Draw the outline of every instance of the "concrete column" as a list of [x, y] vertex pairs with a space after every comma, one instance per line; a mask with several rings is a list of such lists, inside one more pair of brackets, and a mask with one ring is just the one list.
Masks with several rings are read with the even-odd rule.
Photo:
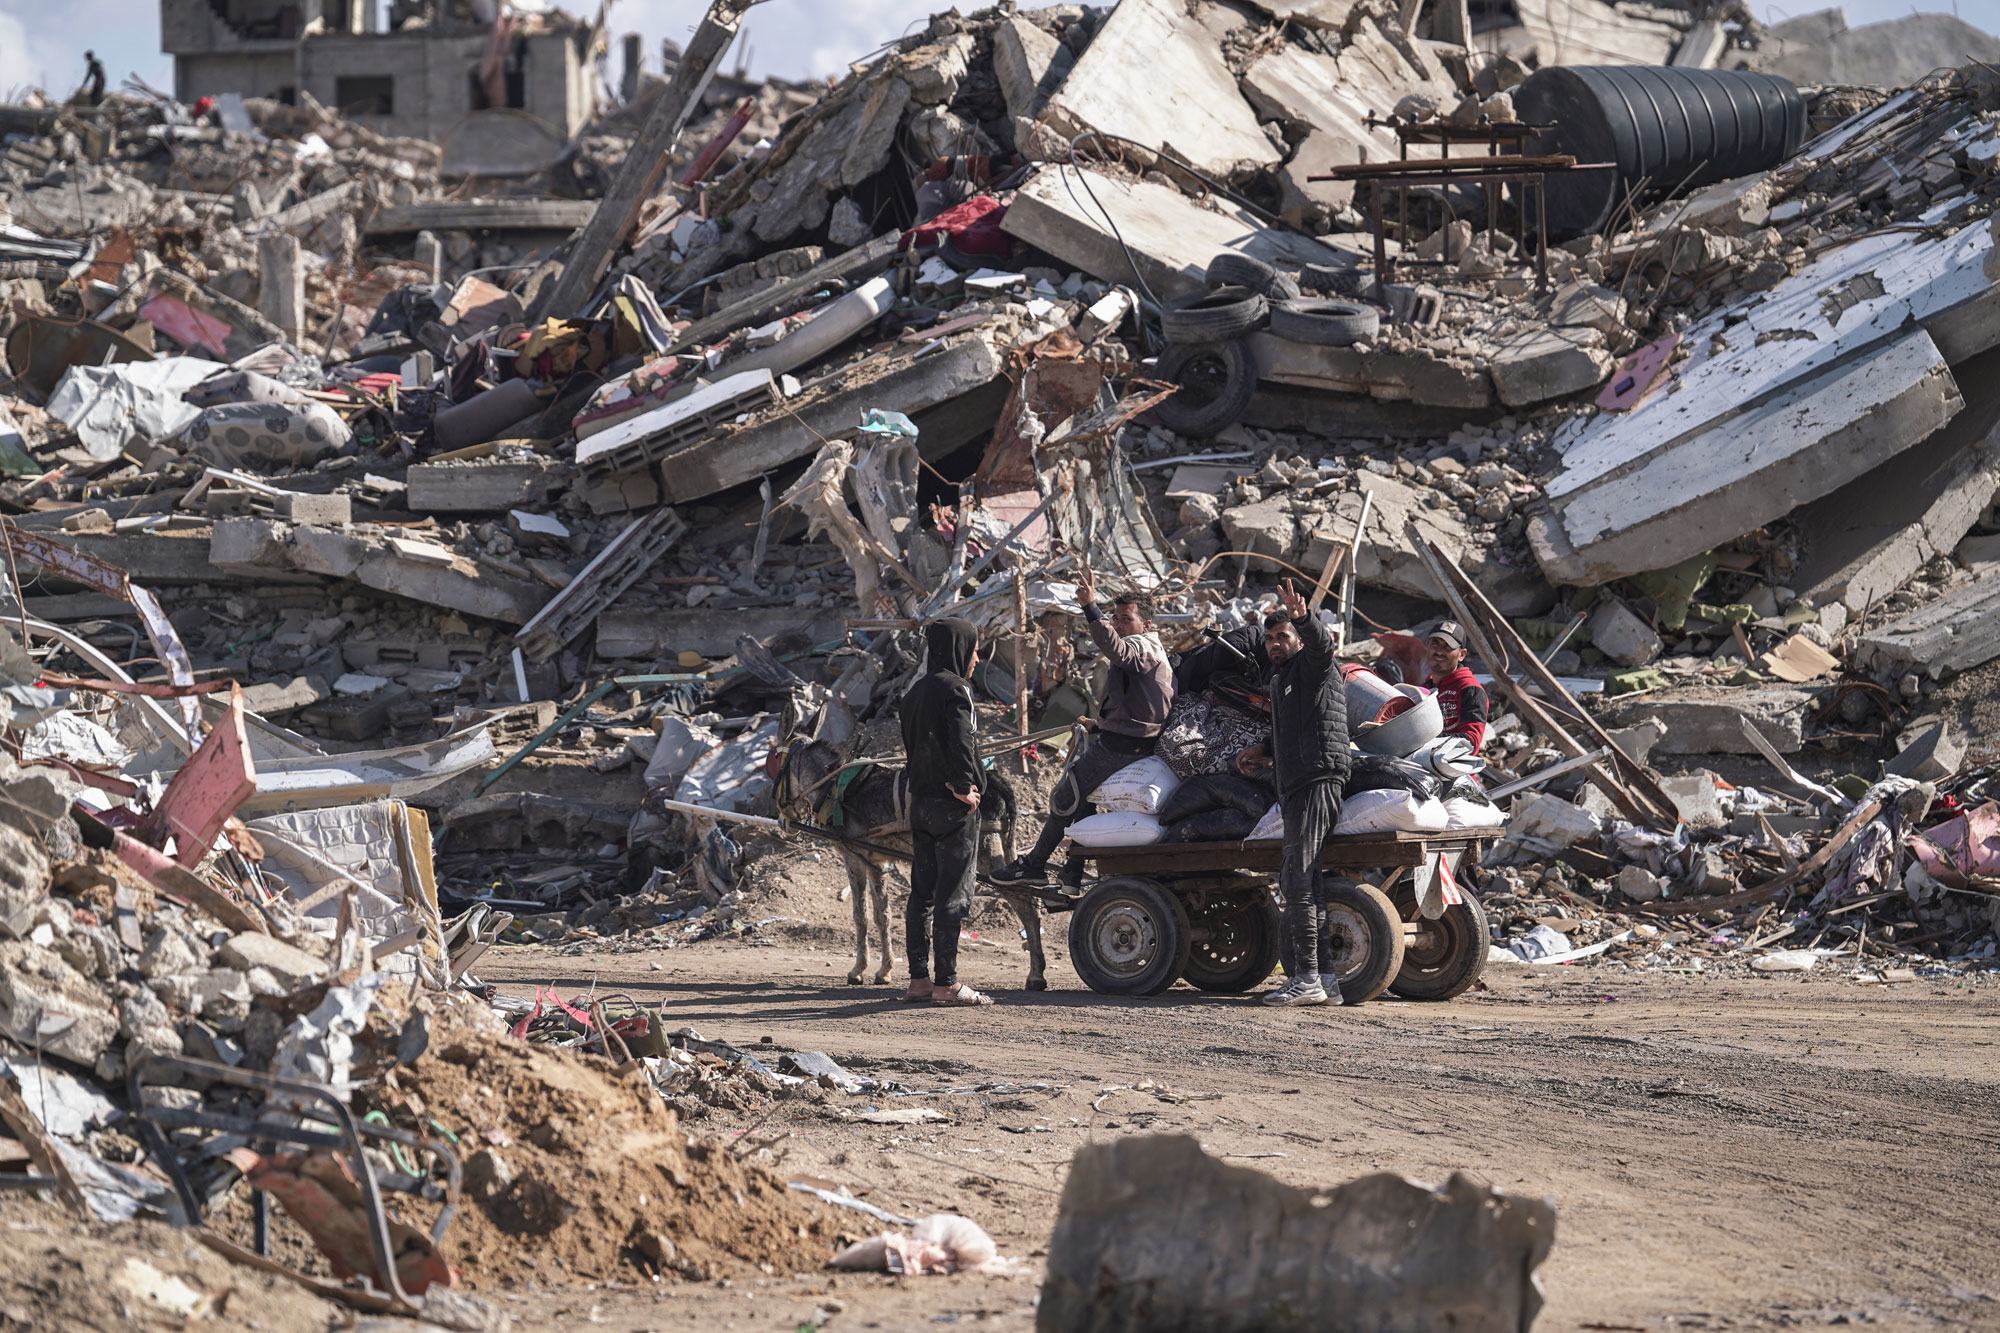
[[301, 337], [305, 312], [304, 276], [299, 240], [295, 237], [283, 233], [259, 237], [260, 294], [259, 299], [261, 313], [284, 332], [289, 341], [296, 343]]
[[414, 256], [416, 263], [427, 270], [429, 283], [434, 284], [440, 283], [444, 254], [441, 242], [435, 234], [426, 230], [418, 233], [415, 243]]

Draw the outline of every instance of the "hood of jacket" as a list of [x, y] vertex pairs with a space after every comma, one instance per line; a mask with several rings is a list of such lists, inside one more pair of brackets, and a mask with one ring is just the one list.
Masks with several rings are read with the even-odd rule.
[[978, 630], [968, 621], [954, 616], [928, 622], [924, 630], [927, 653], [927, 670], [934, 673], [945, 672], [963, 678], [967, 676], [977, 644]]

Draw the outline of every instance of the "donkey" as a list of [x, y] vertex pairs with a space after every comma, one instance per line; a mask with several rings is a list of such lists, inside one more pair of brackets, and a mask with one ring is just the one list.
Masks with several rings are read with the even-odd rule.
[[[818, 690], [795, 691], [787, 706], [779, 740], [766, 761], [780, 815], [788, 820], [829, 829], [855, 841], [840, 844], [851, 891], [856, 954], [847, 982], [862, 985], [868, 969], [869, 937], [867, 911], [871, 901], [881, 960], [871, 979], [874, 985], [889, 981], [894, 961], [884, 873], [891, 862], [908, 863], [910, 851], [907, 786], [903, 771], [870, 759], [848, 760], [834, 740], [821, 734], [827, 727], [828, 702]], [[982, 877], [997, 854], [1012, 860], [1017, 803], [1014, 789], [997, 773], [988, 773], [980, 806], [981, 828], [978, 867]], [[1026, 934], [1029, 957], [1028, 991], [1047, 990], [1038, 900], [1024, 889], [996, 886], [997, 893], [1017, 913]]]

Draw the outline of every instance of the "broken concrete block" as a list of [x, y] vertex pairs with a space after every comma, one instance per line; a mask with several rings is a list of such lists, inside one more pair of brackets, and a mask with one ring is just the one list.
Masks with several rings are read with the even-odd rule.
[[1693, 689], [1668, 695], [1651, 695], [1607, 706], [1603, 718], [1612, 725], [1624, 725], [1649, 716], [1665, 726], [1665, 733], [1654, 750], [1658, 754], [1754, 754], [1758, 751], [1744, 735], [1740, 724], [1747, 719], [1780, 754], [1798, 753], [1803, 747], [1805, 721], [1815, 697], [1811, 690], [1782, 686]]
[[229, 518], [217, 522], [212, 526], [208, 552], [208, 561], [218, 569], [252, 574], [289, 566], [289, 529], [283, 523], [257, 518]]
[[1957, 773], [1964, 763], [1966, 754], [1965, 745], [1953, 733], [1948, 722], [1940, 720], [1922, 731], [1884, 767], [1887, 774], [1924, 782], [1940, 781]]
[[[1542, 1300], [1535, 1272], [1554, 1242], [1555, 1209], [1548, 1201], [1507, 1196], [1458, 1174], [1437, 1190], [1385, 1172], [1330, 1189], [1303, 1189], [1209, 1157], [1192, 1136], [1130, 1136], [1078, 1150], [1064, 1185], [1035, 1320], [1040, 1333], [1108, 1333], [1113, 1330], [1200, 1329], [1212, 1333], [1313, 1333], [1340, 1325], [1411, 1329], [1453, 1328], [1466, 1333], [1517, 1333], [1531, 1322]], [[1352, 1324], [1332, 1312], [1375, 1311], [1384, 1317]]]
[[1290, 270], [1310, 264], [1352, 268], [1352, 258], [1316, 241], [1279, 228], [1264, 226], [1253, 214], [1221, 199], [1200, 203], [1176, 189], [1146, 180], [1114, 177], [1083, 168], [1043, 166], [1020, 187], [1002, 222], [1002, 230], [1107, 283], [1131, 284], [1135, 271], [1162, 301], [1205, 293], [1205, 268], [1217, 254], [1234, 250]]
[[1702, 769], [1685, 774], [1663, 777], [1660, 785], [1673, 802], [1681, 820], [1692, 828], [1704, 830], [1718, 828], [1725, 822], [1714, 774]]
[[1246, 551], [1296, 563], [1301, 551], [1300, 523], [1292, 511], [1292, 499], [1288, 491], [1250, 504], [1235, 506], [1222, 511], [1220, 520], [1231, 549]]
[[280, 497], [278, 509], [281, 517], [294, 524], [312, 524], [324, 526], [344, 526], [352, 522], [352, 498], [345, 494], [310, 494], [289, 492]]
[[256, 932], [241, 932], [225, 942], [217, 952], [216, 958], [221, 964], [247, 972], [262, 967], [290, 991], [325, 975], [328, 969], [327, 963], [302, 949], [271, 936]]
[[1937, 679], [1975, 667], [2000, 655], [2000, 566], [1981, 566], [1978, 577], [1944, 596], [1866, 634], [1855, 643], [1853, 664], [1878, 673], [1915, 672]]
[[1955, 549], [1979, 520], [2000, 486], [2000, 351], [1986, 352], [1955, 368], [1952, 376], [1963, 392], [1966, 407], [1924, 441], [1797, 511], [1792, 519], [1803, 540], [1793, 585], [1819, 608], [1839, 604], [1858, 614], [1903, 586], [1929, 561]]
[[331, 694], [324, 680], [314, 677], [296, 676], [286, 680], [276, 680], [257, 683], [243, 688], [243, 703], [245, 710], [263, 717], [280, 717], [319, 702]]
[[51, 950], [27, 941], [0, 942], [0, 1030], [29, 1051], [39, 1051], [89, 1068], [119, 1034], [119, 1022], [101, 984], [82, 974]]
[[1604, 286], [1582, 281], [1571, 281], [1558, 288], [1551, 298], [1550, 322], [1561, 327], [1589, 327], [1607, 335], [1625, 333], [1626, 302], [1618, 292]]
[[1069, 135], [1092, 129], [1129, 140], [1155, 152], [1166, 152], [1213, 176], [1230, 177], [1241, 169], [1275, 166], [1281, 155], [1238, 90], [1237, 80], [1224, 60], [1221, 43], [1201, 23], [1202, 8], [1191, 9], [1179, 0], [1132, 0], [1114, 8], [1046, 106], [1046, 120]]
[[1506, 841], [1527, 844], [1537, 852], [1552, 853], [1597, 837], [1601, 830], [1596, 817], [1571, 802], [1547, 793], [1534, 793], [1519, 806], [1507, 824], [1504, 835]]
[[[1412, 547], [1405, 530], [1410, 522], [1464, 570], [1503, 614], [1511, 616], [1538, 616], [1554, 602], [1554, 594], [1536, 570], [1502, 563], [1489, 544], [1473, 540], [1457, 508], [1426, 503], [1439, 496], [1435, 488], [1409, 484], [1398, 479], [1369, 474], [1359, 484], [1373, 499], [1354, 568], [1359, 583], [1434, 601], [1442, 597], [1421, 556]], [[1340, 495], [1329, 518], [1305, 524], [1310, 536], [1302, 561], [1303, 567], [1316, 571], [1352, 536], [1360, 519], [1363, 497], [1359, 491]]]
[[1633, 864], [1620, 868], [1615, 885], [1620, 894], [1628, 900], [1642, 902], [1658, 900], [1665, 895], [1666, 887], [1663, 881], [1648, 869]]
[[1654, 748], [1665, 735], [1666, 725], [1657, 718], [1647, 717], [1630, 726], [1608, 731], [1607, 735], [1625, 755], [1641, 766], [1646, 765]]
[[1658, 657], [1663, 647], [1660, 637], [1647, 622], [1615, 598], [1607, 597], [1599, 603], [1586, 625], [1586, 632], [1594, 645], [1610, 659], [1624, 666], [1635, 667], [1647, 665]]
[[1488, 361], [1495, 388], [1501, 401], [1511, 407], [1525, 406], [1571, 395], [1599, 386], [1610, 372], [1615, 360], [1603, 347], [1588, 345], [1570, 333], [1553, 329], [1539, 329], [1518, 334], [1494, 344]]
[[1018, 14], [1000, 21], [993, 29], [992, 68], [1011, 116], [1032, 120], [1040, 116], [1048, 97], [1064, 82], [1074, 62], [1072, 54], [1053, 36]]
[[1248, 342], [1260, 379], [1315, 389], [1363, 395], [1386, 402], [1406, 402], [1442, 408], [1485, 408], [1495, 402], [1492, 378], [1486, 367], [1471, 360], [1443, 357], [1424, 347], [1405, 351], [1380, 347], [1325, 347], [1292, 342], [1263, 331], [1251, 335]]
[[1954, 558], [1963, 565], [1970, 566], [2000, 562], [2000, 534], [1966, 537], [1959, 542], [1952, 552]]
[[1311, 180], [1311, 176], [1327, 174], [1330, 167], [1393, 160], [1400, 150], [1391, 130], [1367, 124], [1370, 114], [1383, 104], [1357, 82], [1360, 73], [1375, 73], [1360, 56], [1335, 56], [1288, 43], [1258, 58], [1240, 79], [1243, 94], [1262, 117], [1307, 128], [1291, 157], [1275, 171], [1280, 191], [1278, 213], [1293, 225], [1322, 225], [1332, 212], [1355, 203], [1355, 186], [1349, 181]]

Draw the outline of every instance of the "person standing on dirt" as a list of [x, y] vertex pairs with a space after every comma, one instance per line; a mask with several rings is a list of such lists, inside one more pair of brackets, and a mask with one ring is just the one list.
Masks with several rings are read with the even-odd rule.
[[1318, 864], [1324, 844], [1338, 823], [1343, 785], [1351, 768], [1344, 685], [1328, 631], [1287, 578], [1277, 588], [1281, 608], [1265, 617], [1265, 649], [1272, 663], [1272, 752], [1268, 760], [1261, 750], [1246, 750], [1239, 758], [1239, 769], [1247, 772], [1273, 762], [1283, 818], [1284, 853], [1279, 885], [1285, 913], [1289, 980], [1263, 997], [1263, 1003], [1279, 1006], [1320, 1005], [1341, 1000], [1337, 980], [1322, 966], [1331, 962], [1323, 953], [1324, 888]]
[[906, 941], [911, 981], [903, 999], [964, 1006], [992, 1005], [993, 999], [958, 981], [956, 968], [961, 926], [971, 907], [983, 781], [976, 740], [976, 716], [968, 677], [978, 660], [977, 629], [964, 619], [946, 618], [926, 624], [927, 672], [903, 697], [898, 714], [907, 762], [912, 846], [911, 890], [905, 914]]
[[[1005, 884], [1045, 880], [1047, 864], [1072, 822], [1090, 812], [1089, 796], [1104, 780], [1121, 769], [1154, 753], [1174, 698], [1173, 670], [1144, 601], [1133, 594], [1116, 598], [1108, 622], [1097, 604], [1094, 576], [1086, 565], [1078, 574], [1078, 594], [1091, 638], [1112, 663], [1091, 737], [1073, 757], [1050, 796], [1050, 812], [1034, 847], [1025, 855], [991, 873], [991, 879]], [[1064, 869], [1064, 882], [1072, 887], [1081, 886], [1082, 860], [1073, 856]]]

